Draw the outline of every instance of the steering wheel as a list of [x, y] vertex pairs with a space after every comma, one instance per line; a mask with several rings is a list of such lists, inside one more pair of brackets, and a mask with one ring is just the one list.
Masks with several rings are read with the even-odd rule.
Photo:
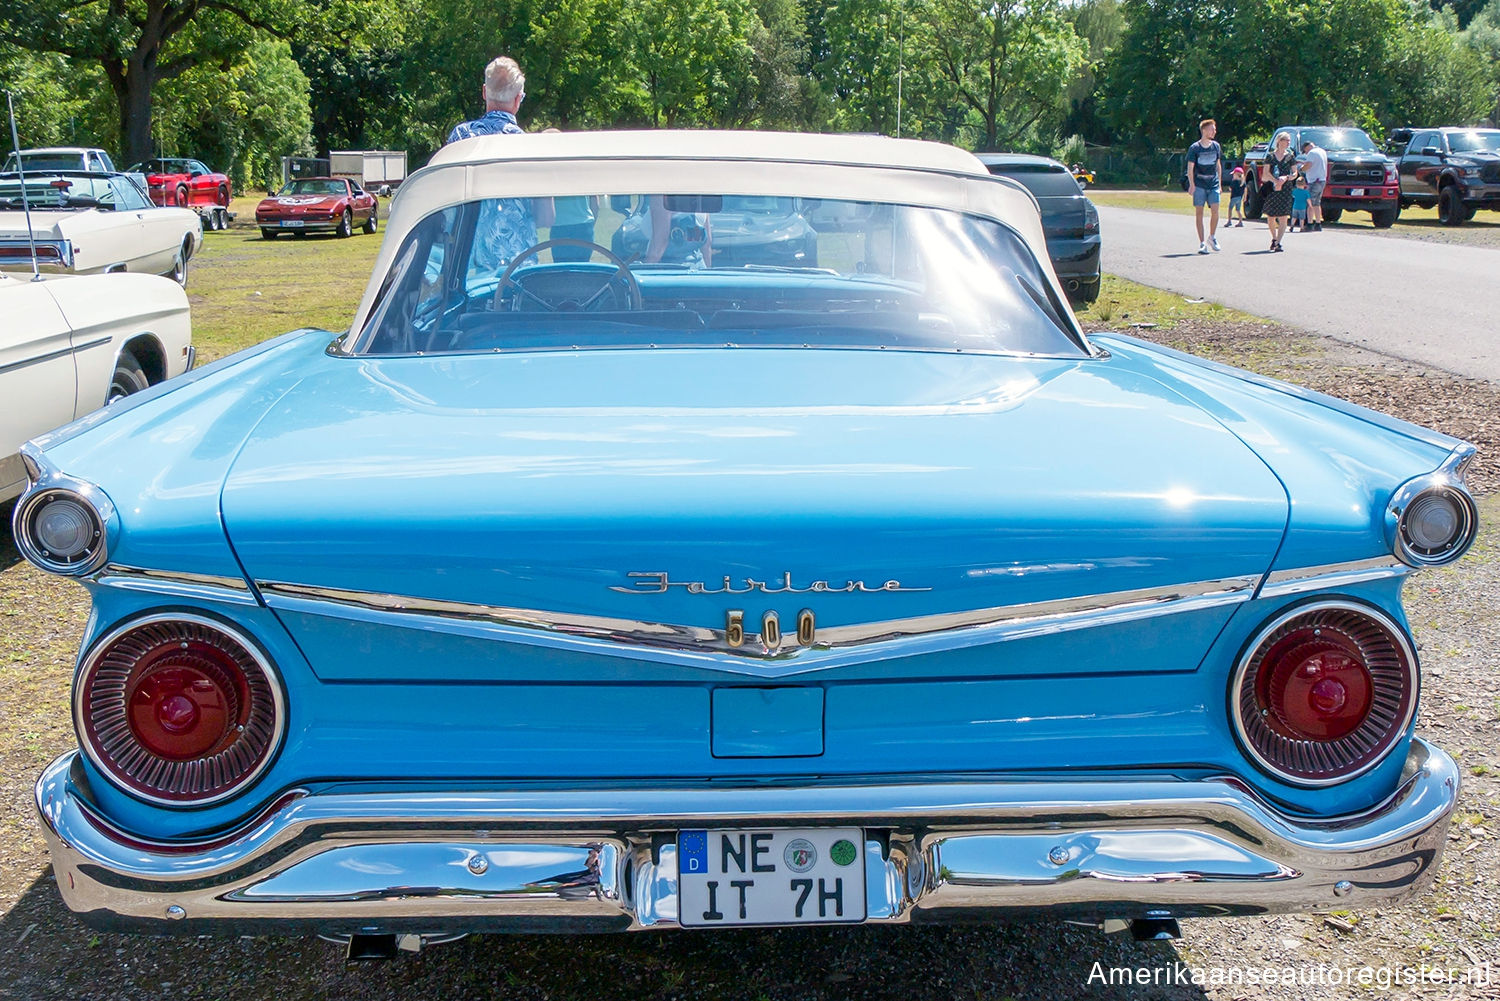
[[[492, 308], [498, 312], [508, 289], [513, 287], [518, 295], [532, 300], [547, 312], [588, 311], [605, 292], [620, 283], [625, 288], [627, 310], [643, 310], [643, 297], [638, 281], [630, 269], [629, 263], [602, 245], [581, 239], [569, 238], [557, 238], [534, 244], [515, 257], [501, 275], [494, 294]], [[570, 300], [566, 303], [554, 303], [532, 292], [513, 276], [522, 262], [548, 249], [559, 246], [568, 246], [586, 248], [600, 253], [616, 266], [616, 271], [608, 276], [594, 293], [581, 301]]]

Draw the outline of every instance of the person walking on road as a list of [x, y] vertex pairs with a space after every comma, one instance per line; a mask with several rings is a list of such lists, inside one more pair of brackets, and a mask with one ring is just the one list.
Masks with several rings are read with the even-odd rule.
[[1232, 172], [1230, 182], [1230, 197], [1228, 214], [1225, 224], [1226, 228], [1233, 226], [1242, 228], [1244, 224], [1243, 200], [1246, 184], [1245, 172], [1243, 167], [1237, 165]]
[[1326, 152], [1309, 139], [1302, 143], [1302, 155], [1299, 159], [1303, 176], [1307, 182], [1309, 195], [1307, 223], [1305, 229], [1310, 232], [1319, 231], [1323, 228], [1323, 213], [1321, 201], [1328, 174], [1328, 160]]
[[[1215, 141], [1216, 121], [1210, 118], [1200, 121], [1200, 139], [1189, 147], [1186, 154], [1188, 186], [1195, 210], [1196, 228], [1200, 243], [1198, 252], [1203, 255], [1221, 249], [1216, 236], [1219, 219], [1219, 208], [1223, 169], [1223, 156], [1221, 146]], [[1203, 219], [1205, 205], [1210, 208], [1210, 222], [1206, 240]]]
[[1262, 166], [1263, 180], [1270, 183], [1271, 189], [1265, 198], [1263, 210], [1267, 218], [1271, 236], [1270, 252], [1282, 252], [1281, 238], [1286, 233], [1293, 200], [1293, 183], [1297, 174], [1297, 159], [1291, 148], [1291, 135], [1282, 131], [1275, 138], [1273, 149]]

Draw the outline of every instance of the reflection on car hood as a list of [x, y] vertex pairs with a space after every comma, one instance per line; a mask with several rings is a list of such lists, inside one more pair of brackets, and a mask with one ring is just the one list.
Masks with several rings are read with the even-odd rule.
[[681, 588], [650, 596], [626, 591], [634, 573], [669, 573], [674, 581], [768, 580], [866, 582], [872, 591], [818, 595], [820, 621], [860, 622], [1262, 574], [1270, 565], [1288, 516], [1284, 490], [1258, 457], [1204, 412], [1112, 359], [1069, 361], [911, 353], [894, 365], [892, 352], [764, 349], [588, 352], [420, 358], [325, 359], [265, 416], [233, 464], [221, 494], [225, 528], [249, 575], [258, 580], [511, 607], [705, 624], [709, 599]]
[[320, 195], [312, 194], [306, 195], [273, 196], [265, 199], [260, 203], [261, 207], [306, 207], [324, 204], [333, 205], [347, 196], [343, 195]]

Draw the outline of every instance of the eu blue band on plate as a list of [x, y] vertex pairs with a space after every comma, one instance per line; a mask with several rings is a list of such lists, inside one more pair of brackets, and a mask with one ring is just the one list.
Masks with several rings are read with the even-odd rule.
[[686, 830], [680, 832], [678, 841], [679, 855], [679, 871], [685, 873], [707, 873], [707, 830]]

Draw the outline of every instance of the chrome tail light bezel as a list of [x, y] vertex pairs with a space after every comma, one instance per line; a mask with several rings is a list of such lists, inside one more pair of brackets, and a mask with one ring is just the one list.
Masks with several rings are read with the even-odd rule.
[[[106, 565], [118, 525], [114, 506], [103, 492], [93, 485], [53, 475], [41, 484], [33, 480], [33, 485], [17, 503], [12, 516], [13, 537], [19, 550], [26, 559], [41, 569], [53, 574], [78, 577], [95, 573]], [[93, 522], [93, 539], [79, 558], [64, 559], [53, 553], [39, 537], [36, 520], [50, 503], [58, 500], [71, 501], [83, 509]]]
[[[270, 658], [241, 630], [217, 618], [190, 612], [164, 611], [133, 617], [115, 626], [90, 646], [80, 662], [74, 683], [72, 706], [75, 731], [83, 754], [115, 786], [136, 799], [166, 807], [197, 808], [229, 800], [253, 786], [276, 761], [287, 730], [287, 700], [283, 683]], [[174, 628], [197, 635], [204, 631], [214, 633], [237, 649], [237, 665], [247, 673], [247, 685], [263, 703], [249, 705], [245, 713], [255, 718], [255, 726], [239, 728], [264, 744], [248, 752], [253, 760], [235, 773], [231, 782], [219, 782], [206, 794], [178, 788], [162, 779], [182, 778], [191, 765], [223, 757], [229, 748], [201, 758], [172, 761], [153, 754], [138, 739], [134, 740], [135, 753], [122, 763], [101, 738], [101, 729], [128, 730], [126, 688], [129, 671], [105, 663], [121, 642], [144, 630], [168, 631]], [[96, 700], [94, 684], [103, 670], [112, 674], [103, 683], [119, 691], [109, 691]], [[232, 759], [204, 766], [222, 772]], [[149, 768], [159, 762], [164, 762], [153, 775]], [[114, 718], [99, 718], [113, 712]]]
[[[1466, 444], [1455, 450], [1438, 470], [1406, 481], [1394, 491], [1387, 508], [1386, 524], [1387, 540], [1395, 556], [1405, 564], [1420, 569], [1445, 565], [1462, 558], [1476, 539], [1479, 525], [1477, 505], [1465, 482], [1465, 471], [1476, 453], [1474, 446]], [[1412, 540], [1407, 518], [1421, 499], [1434, 496], [1444, 498], [1453, 502], [1458, 514], [1458, 528], [1450, 542], [1436, 551], [1418, 545]]]
[[[1420, 671], [1415, 649], [1405, 630], [1388, 615], [1372, 606], [1349, 600], [1332, 599], [1303, 603], [1283, 611], [1264, 625], [1245, 647], [1230, 680], [1228, 699], [1231, 724], [1242, 749], [1258, 768], [1282, 782], [1299, 787], [1323, 787], [1347, 782], [1376, 768], [1398, 746], [1414, 720], [1420, 693]], [[1353, 734], [1331, 741], [1295, 740], [1274, 731], [1264, 718], [1268, 709], [1257, 702], [1257, 682], [1264, 658], [1281, 637], [1296, 629], [1325, 624], [1337, 629], [1348, 629], [1348, 618], [1362, 619], [1382, 634], [1388, 647], [1376, 669], [1368, 657], [1363, 665], [1372, 676], [1372, 684], [1399, 682], [1399, 693], [1376, 690], [1383, 699], [1378, 717], [1374, 707]], [[1294, 762], [1311, 758], [1333, 764], [1320, 770], [1296, 767]]]

